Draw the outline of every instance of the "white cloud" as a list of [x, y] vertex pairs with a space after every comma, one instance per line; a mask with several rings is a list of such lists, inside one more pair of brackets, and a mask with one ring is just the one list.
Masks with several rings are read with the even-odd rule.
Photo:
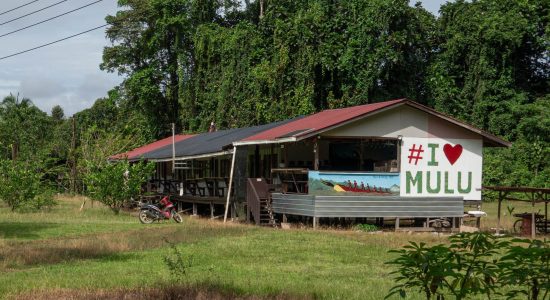
[[[119, 84], [123, 78], [99, 70], [103, 48], [109, 44], [104, 35], [104, 29], [100, 29], [81, 36], [33, 51], [6, 59], [0, 61], [0, 99], [12, 93], [32, 99], [33, 103], [46, 112], [50, 112], [52, 107], [59, 104], [64, 108], [66, 115], [71, 115], [92, 105], [97, 98], [106, 96], [107, 91]], [[115, 14], [117, 10], [116, 0], [106, 0], [76, 12], [11, 35], [0, 38], [0, 57], [41, 45], [105, 24], [104, 18], [109, 14]], [[90, 0], [71, 0], [28, 17], [0, 26], [0, 35], [90, 3]], [[43, 0], [7, 14], [0, 16], [1, 23], [52, 4], [59, 0]], [[20, 5], [21, 0], [1, 0], [0, 5], [0, 13]]]

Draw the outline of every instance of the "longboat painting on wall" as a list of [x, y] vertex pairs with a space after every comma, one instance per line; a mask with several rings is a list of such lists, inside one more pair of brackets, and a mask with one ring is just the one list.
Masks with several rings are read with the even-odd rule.
[[399, 173], [379, 173], [335, 172], [309, 171], [308, 183], [309, 194], [323, 196], [333, 196], [341, 195], [350, 196], [354, 195], [369, 196], [398, 196], [400, 193], [400, 178]]

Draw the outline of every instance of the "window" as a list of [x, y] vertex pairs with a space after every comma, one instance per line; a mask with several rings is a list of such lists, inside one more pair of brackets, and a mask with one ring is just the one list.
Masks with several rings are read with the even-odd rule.
[[[323, 143], [328, 143], [328, 147], [324, 147], [328, 152], [328, 161], [323, 161], [320, 168], [324, 170], [345, 171], [359, 171], [382, 172], [398, 172], [398, 140], [394, 139], [344, 139], [340, 140], [324, 140]], [[326, 154], [320, 153], [321, 156], [327, 158]]]

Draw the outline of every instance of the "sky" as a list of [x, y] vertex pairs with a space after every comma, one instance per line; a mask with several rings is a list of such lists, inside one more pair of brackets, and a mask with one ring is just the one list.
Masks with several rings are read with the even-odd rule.
[[[50, 113], [52, 106], [60, 105], [68, 116], [92, 106], [96, 99], [106, 96], [108, 91], [122, 82], [122, 77], [99, 69], [103, 48], [111, 44], [105, 37], [105, 27], [77, 37], [33, 51], [5, 59], [0, 59], [0, 99], [10, 94], [31, 99], [34, 104], [44, 111]], [[67, 37], [101, 25], [105, 24], [105, 16], [115, 14], [117, 10], [117, 0], [102, 0], [94, 5], [28, 29], [0, 38], [0, 57], [6, 56]], [[64, 0], [0, 0], [0, 35], [4, 34], [69, 11], [98, 0], [66, 0], [58, 5], [8, 23], [11, 20]], [[423, 7], [437, 15], [439, 6], [447, 0], [424, 0]], [[33, 3], [10, 12], [4, 12], [33, 1]], [[412, 0], [409, 4], [413, 5], [418, 1]]]

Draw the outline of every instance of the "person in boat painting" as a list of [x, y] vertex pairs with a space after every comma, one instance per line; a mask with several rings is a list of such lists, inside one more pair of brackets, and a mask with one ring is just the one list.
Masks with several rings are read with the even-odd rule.
[[391, 191], [389, 189], [380, 187], [376, 189], [376, 186], [371, 187], [367, 184], [366, 187], [362, 181], [359, 188], [356, 180], [352, 184], [351, 180], [348, 180], [347, 185], [335, 184], [321, 179], [320, 181], [327, 186], [332, 187], [335, 191], [340, 192], [366, 193], [381, 194], [391, 194]]

